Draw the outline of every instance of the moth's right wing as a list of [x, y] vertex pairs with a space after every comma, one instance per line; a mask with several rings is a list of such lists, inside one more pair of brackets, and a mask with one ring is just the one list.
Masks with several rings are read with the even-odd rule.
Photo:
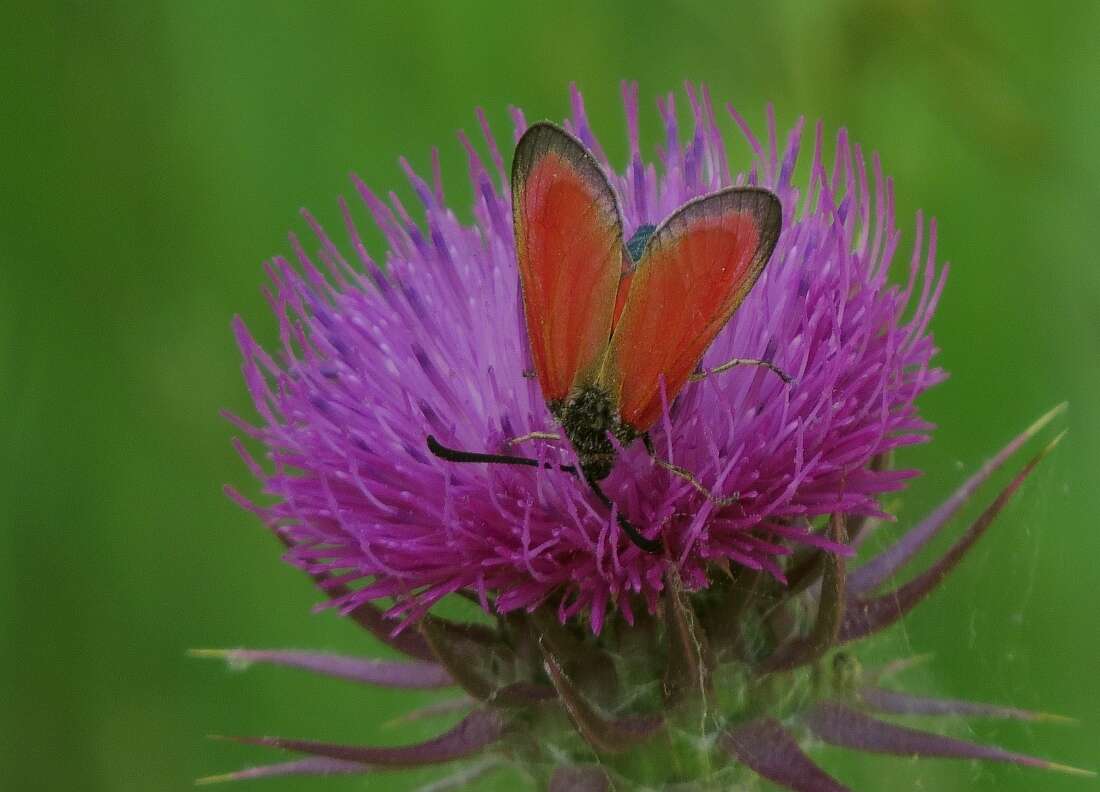
[[781, 226], [782, 208], [777, 196], [766, 190], [745, 187], [726, 189], [695, 200], [678, 210], [653, 233], [631, 278], [622, 313], [617, 321], [600, 382], [609, 392], [624, 424], [641, 433], [649, 429], [662, 414], [661, 383], [668, 403], [675, 398], [711, 343], [755, 284], [776, 245]]

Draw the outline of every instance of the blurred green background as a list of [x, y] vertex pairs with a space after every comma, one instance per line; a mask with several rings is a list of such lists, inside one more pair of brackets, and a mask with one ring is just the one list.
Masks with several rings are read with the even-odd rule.
[[[704, 81], [758, 123], [771, 100], [783, 126], [805, 113], [879, 151], [896, 180], [900, 223], [909, 239], [918, 206], [941, 218], [941, 255], [955, 265], [934, 328], [951, 379], [924, 399], [925, 415], [941, 425], [935, 442], [902, 459], [929, 471], [900, 503], [903, 520], [920, 515], [1002, 443], [1054, 403], [1070, 400], [1069, 437], [953, 579], [891, 638], [898, 652], [936, 652], [916, 686], [933, 692], [1040, 708], [1082, 719], [1078, 726], [979, 723], [955, 732], [1095, 769], [1100, 763], [1100, 619], [1097, 615], [1100, 422], [1100, 269], [1097, 258], [1100, 3], [965, 3], [899, 2], [594, 4], [148, 2], [6, 4], [0, 144], [0, 460], [0, 787], [30, 790], [183, 790], [197, 777], [277, 756], [204, 739], [205, 733], [269, 733], [385, 744], [421, 737], [436, 727], [386, 728], [384, 720], [427, 695], [378, 692], [267, 667], [240, 675], [184, 654], [198, 646], [310, 647], [383, 655], [377, 644], [331, 614], [310, 615], [317, 596], [256, 522], [221, 495], [223, 482], [253, 487], [230, 447], [221, 407], [250, 414], [228, 321], [239, 311], [265, 339], [276, 337], [260, 291], [263, 259], [288, 249], [285, 232], [304, 229], [296, 210], [305, 204], [336, 231], [336, 200], [353, 168], [376, 188], [409, 196], [396, 161], [402, 153], [426, 171], [431, 145], [440, 145], [450, 202], [469, 217], [464, 158], [453, 131], [472, 127], [479, 104], [507, 140], [506, 106], [520, 104], [532, 119], [566, 115], [568, 82], [579, 82], [596, 129], [613, 157], [625, 158], [619, 80], [640, 80], [646, 152], [659, 141], [653, 98], [688, 79]], [[857, 789], [1086, 790], [1097, 782], [1005, 767], [856, 757], [830, 751], [821, 761]], [[270, 790], [407, 789], [431, 774], [267, 782]]]

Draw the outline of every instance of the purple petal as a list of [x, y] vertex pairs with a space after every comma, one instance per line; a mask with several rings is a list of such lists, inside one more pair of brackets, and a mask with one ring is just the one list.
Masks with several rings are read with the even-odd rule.
[[1033, 437], [1067, 407], [1065, 403], [1055, 407], [1037, 420], [987, 462], [941, 505], [920, 523], [905, 533], [895, 544], [852, 572], [849, 582], [849, 588], [853, 595], [860, 595], [872, 590], [887, 580], [919, 552], [969, 499], [980, 485], [984, 483], [995, 472], [1028, 440]]
[[549, 792], [609, 792], [611, 787], [606, 773], [598, 767], [590, 766], [575, 766], [571, 767], [559, 767], [554, 773], [549, 783]]
[[853, 600], [849, 603], [839, 638], [841, 642], [853, 641], [882, 630], [895, 622], [915, 607], [943, 581], [977, 541], [1039, 462], [1049, 454], [1064, 436], [1064, 431], [1028, 462], [1025, 466], [978, 518], [950, 550], [923, 573], [894, 591], [872, 599]]
[[866, 707], [883, 713], [904, 715], [955, 716], [1022, 720], [1027, 721], [1051, 721], [1072, 722], [1073, 719], [1051, 714], [964, 700], [944, 699], [920, 696], [874, 687], [868, 687], [860, 690], [860, 699]]
[[231, 665], [247, 666], [252, 663], [266, 663], [306, 669], [325, 675], [364, 683], [396, 688], [425, 689], [452, 686], [454, 681], [442, 666], [433, 663], [415, 662], [391, 662], [354, 658], [329, 654], [288, 651], [248, 650], [244, 649], [228, 650], [199, 649], [191, 652], [192, 656], [223, 658]]
[[375, 768], [358, 763], [318, 757], [312, 757], [304, 759], [255, 767], [239, 771], [196, 779], [196, 785], [204, 785], [225, 782], [285, 776], [309, 776], [361, 774], [373, 772]]
[[879, 720], [838, 702], [824, 702], [817, 705], [804, 719], [811, 730], [825, 742], [841, 747], [870, 752], [909, 756], [968, 759], [994, 761], [1077, 774], [1092, 775], [1090, 772], [1007, 751], [998, 747], [981, 745], [958, 739], [921, 731]]
[[720, 745], [723, 749], [764, 778], [794, 792], [850, 792], [849, 788], [825, 773], [803, 752], [798, 743], [782, 726], [777, 720], [770, 718], [759, 718], [742, 725], [720, 737]]
[[477, 753], [500, 739], [504, 732], [504, 723], [500, 716], [491, 711], [477, 711], [468, 716], [449, 731], [431, 740], [409, 746], [387, 747], [354, 746], [272, 737], [228, 737], [236, 742], [274, 747], [285, 750], [342, 760], [388, 767], [413, 767], [447, 762], [467, 757]]

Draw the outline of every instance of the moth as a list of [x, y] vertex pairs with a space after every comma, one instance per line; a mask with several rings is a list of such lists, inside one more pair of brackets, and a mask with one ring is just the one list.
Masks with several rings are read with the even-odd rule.
[[[533, 368], [549, 410], [576, 453], [577, 466], [556, 466], [581, 477], [606, 507], [613, 505], [599, 484], [614, 468], [617, 452], [613, 437], [622, 448], [641, 438], [656, 461], [706, 492], [687, 471], [657, 458], [647, 432], [697, 372], [701, 357], [756, 283], [775, 247], [782, 224], [782, 205], [771, 191], [754, 187], [731, 187], [690, 201], [657, 226], [643, 224], [626, 240], [616, 194], [597, 160], [581, 142], [557, 126], [544, 121], [530, 126], [517, 143], [511, 174], [515, 246]], [[429, 436], [431, 452], [453, 461], [538, 465], [536, 460], [505, 454], [479, 454], [446, 448]], [[646, 552], [658, 552], [661, 541], [644, 537], [619, 510], [619, 525], [633, 542]], [[766, 360], [736, 359], [708, 373], [743, 364], [763, 365], [790, 380]], [[536, 432], [514, 440], [551, 439], [556, 435]]]

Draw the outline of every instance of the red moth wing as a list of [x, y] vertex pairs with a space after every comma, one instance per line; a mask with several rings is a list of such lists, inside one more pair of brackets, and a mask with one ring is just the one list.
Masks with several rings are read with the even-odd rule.
[[616, 295], [612, 324], [612, 332], [622, 315], [630, 289], [630, 285], [633, 277], [633, 272], [631, 271], [623, 274], [620, 279]]
[[606, 351], [624, 255], [621, 224], [615, 196], [598, 163], [580, 142], [550, 123], [532, 125], [518, 141], [512, 171], [513, 218], [526, 321], [535, 369], [545, 399], [552, 403], [565, 399], [576, 385], [594, 380]]
[[660, 384], [664, 380], [667, 399], [671, 401], [680, 391], [708, 347], [754, 285], [774, 249], [781, 228], [782, 208], [776, 196], [767, 190], [752, 188], [732, 188], [695, 200], [679, 210], [654, 232], [630, 281], [628, 297], [615, 327], [600, 384], [609, 390], [623, 423], [642, 433], [658, 420], [662, 410]]

